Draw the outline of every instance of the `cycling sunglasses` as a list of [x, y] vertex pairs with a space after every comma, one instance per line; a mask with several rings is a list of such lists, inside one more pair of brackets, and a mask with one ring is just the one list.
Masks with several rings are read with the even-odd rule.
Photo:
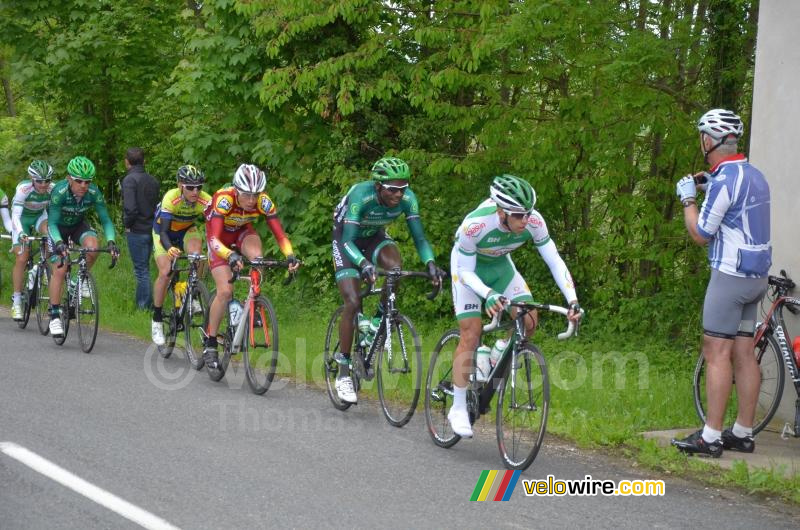
[[91, 183], [91, 180], [88, 180], [82, 179], [75, 177], [71, 177], [73, 181], [80, 185], [87, 185]]
[[189, 185], [183, 184], [184, 188], [189, 191], [196, 191], [201, 190], [203, 185], [202, 184], [194, 185]]
[[51, 181], [44, 179], [32, 179], [33, 183], [36, 184], [40, 185], [49, 183]]
[[532, 214], [532, 212], [512, 212], [505, 210], [504, 210], [507, 215], [516, 220], [525, 220], [529, 219]]
[[404, 192], [407, 187], [408, 189], [408, 184], [406, 184], [399, 186], [384, 184], [380, 184], [382, 188], [386, 191], [390, 193], [393, 193]]

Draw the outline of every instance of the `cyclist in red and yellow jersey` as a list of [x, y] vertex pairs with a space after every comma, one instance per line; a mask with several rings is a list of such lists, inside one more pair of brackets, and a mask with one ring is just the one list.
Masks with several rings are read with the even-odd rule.
[[262, 256], [262, 242], [251, 223], [264, 216], [282, 252], [289, 262], [289, 271], [294, 272], [299, 266], [299, 262], [295, 257], [291, 244], [283, 229], [273, 202], [264, 191], [266, 184], [266, 173], [254, 165], [242, 163], [235, 173], [232, 186], [223, 188], [215, 193], [209, 206], [206, 210], [206, 235], [210, 258], [211, 272], [216, 284], [216, 295], [211, 305], [204, 354], [205, 363], [211, 368], [218, 368], [217, 331], [233, 294], [233, 285], [229, 282], [232, 277], [232, 270], [242, 268], [242, 255], [251, 260]]

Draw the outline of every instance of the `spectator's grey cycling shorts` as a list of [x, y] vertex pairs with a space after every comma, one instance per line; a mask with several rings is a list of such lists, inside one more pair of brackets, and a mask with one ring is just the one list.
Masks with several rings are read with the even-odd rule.
[[709, 336], [732, 339], [736, 336], [753, 336], [755, 325], [758, 305], [766, 291], [768, 284], [768, 278], [747, 278], [734, 276], [712, 269], [711, 276], [706, 293], [703, 311], [703, 323], [704, 333]]

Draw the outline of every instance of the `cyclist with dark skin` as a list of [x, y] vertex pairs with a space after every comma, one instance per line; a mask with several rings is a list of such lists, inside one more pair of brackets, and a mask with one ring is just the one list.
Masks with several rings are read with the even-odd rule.
[[[404, 215], [418, 253], [435, 285], [439, 284], [444, 273], [435, 263], [432, 249], [426, 239], [420, 218], [417, 198], [409, 187], [410, 169], [404, 161], [398, 158], [386, 157], [375, 162], [371, 171], [372, 180], [362, 182], [353, 186], [335, 209], [332, 248], [336, 281], [344, 303], [344, 309], [340, 323], [340, 351], [334, 354], [340, 368], [335, 387], [340, 400], [356, 404], [357, 399], [350, 370], [352, 348], [356, 316], [361, 313], [360, 283], [362, 279], [369, 282], [376, 281], [376, 264], [385, 269], [402, 268], [402, 259], [396, 244], [386, 233], [384, 227], [400, 216]], [[383, 300], [372, 323], [382, 315]]]

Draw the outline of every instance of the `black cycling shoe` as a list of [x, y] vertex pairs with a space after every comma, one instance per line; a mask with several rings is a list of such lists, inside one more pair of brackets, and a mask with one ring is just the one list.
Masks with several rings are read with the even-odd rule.
[[721, 439], [711, 443], [706, 442], [702, 437], [702, 428], [696, 432], [681, 440], [672, 439], [671, 444], [681, 451], [687, 454], [705, 457], [719, 458], [723, 452], [723, 445]]
[[217, 348], [216, 346], [205, 346], [203, 353], [203, 359], [206, 365], [210, 369], [215, 370], [220, 368], [220, 366]]
[[746, 453], [750, 453], [754, 452], [755, 444], [752, 436], [741, 438], [734, 435], [731, 429], [725, 429], [722, 433], [721, 438], [724, 450], [732, 450]]

